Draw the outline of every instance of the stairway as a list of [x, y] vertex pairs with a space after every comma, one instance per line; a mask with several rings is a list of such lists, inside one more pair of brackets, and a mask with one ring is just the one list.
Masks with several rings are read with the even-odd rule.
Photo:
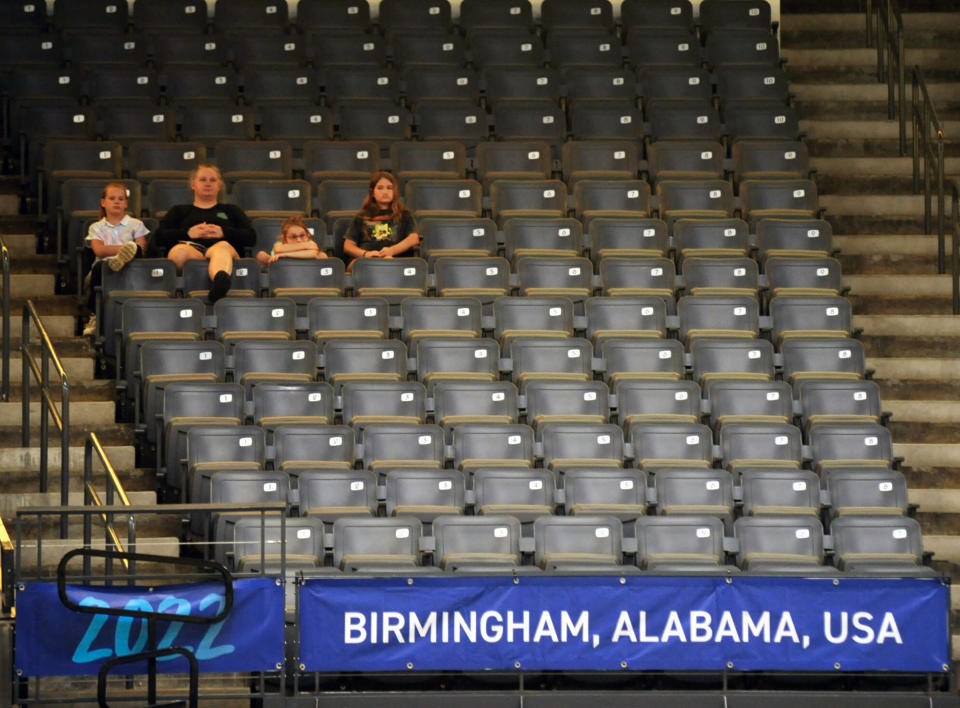
[[[22, 448], [21, 431], [22, 402], [20, 345], [23, 304], [32, 299], [70, 381], [70, 504], [82, 505], [84, 443], [88, 433], [95, 431], [133, 504], [156, 504], [152, 470], [137, 469], [132, 426], [115, 422], [115, 400], [113, 380], [95, 378], [93, 350], [87, 339], [78, 335], [76, 296], [55, 294], [56, 256], [37, 253], [37, 222], [31, 217], [18, 215], [17, 182], [14, 178], [0, 178], [0, 233], [11, 255], [11, 382], [10, 401], [0, 403], [0, 469], [5, 470], [0, 487], [0, 514], [12, 537], [17, 507], [59, 505], [60, 436], [51, 420], [49, 430], [48, 492], [39, 492], [40, 458], [40, 395], [35, 382], [31, 387], [30, 447]], [[177, 519], [155, 520], [138, 526], [138, 551], [179, 555]], [[63, 550], [47, 543], [57, 535], [51, 526], [45, 533], [43, 565], [46, 571], [55, 567]], [[99, 462], [94, 462], [95, 486], [101, 499], [105, 499], [105, 476]], [[71, 521], [70, 539], [80, 538], [80, 516]], [[52, 373], [54, 399], [59, 401], [59, 387]], [[95, 540], [103, 539], [103, 532], [95, 526]], [[33, 524], [26, 524], [27, 535], [34, 535]], [[39, 340], [35, 328], [30, 340], [35, 344]], [[39, 358], [39, 348], [35, 348], [35, 357]]]
[[[903, 457], [911, 502], [919, 505], [917, 517], [923, 527], [925, 550], [934, 552], [934, 567], [954, 578], [960, 577], [960, 317], [952, 316], [950, 276], [937, 274], [937, 236], [923, 233], [923, 196], [912, 194], [912, 158], [899, 156], [899, 125], [887, 117], [887, 87], [876, 80], [876, 50], [865, 48], [864, 15], [856, 12], [858, 3], [790, 0], [784, 3], [781, 30], [782, 53], [814, 166], [822, 204], [832, 225], [854, 314], [854, 327], [861, 328], [867, 363], [880, 387], [884, 409], [890, 411], [895, 455]], [[947, 174], [960, 176], [960, 7], [950, 0], [907, 0], [903, 5], [907, 64], [922, 67], [944, 128]], [[960, 592], [952, 593], [954, 613], [960, 610]], [[960, 635], [954, 635], [954, 654], [960, 649]], [[907, 78], [907, 102], [910, 106], [910, 82]]]

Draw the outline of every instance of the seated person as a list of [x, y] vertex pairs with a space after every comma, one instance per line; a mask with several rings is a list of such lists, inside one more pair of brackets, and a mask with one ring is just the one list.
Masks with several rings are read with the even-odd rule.
[[[100, 201], [100, 220], [90, 225], [86, 241], [95, 256], [95, 260], [88, 276], [89, 284], [88, 306], [92, 313], [95, 307], [95, 289], [102, 284], [102, 268], [104, 263], [114, 271], [120, 271], [135, 257], [142, 257], [146, 251], [148, 230], [142, 221], [127, 214], [128, 200], [126, 187], [119, 183], [109, 183], [103, 188]], [[95, 313], [91, 315], [83, 330], [84, 337], [96, 334], [97, 324]]]
[[374, 174], [370, 181], [367, 195], [361, 209], [354, 217], [344, 237], [343, 252], [350, 260], [347, 267], [348, 273], [352, 268], [354, 261], [359, 258], [389, 258], [414, 255], [413, 250], [420, 244], [415, 221], [410, 211], [400, 203], [397, 179], [390, 173], [381, 171]]
[[301, 216], [294, 216], [287, 219], [282, 225], [279, 239], [274, 245], [270, 253], [261, 250], [256, 255], [257, 261], [263, 265], [267, 265], [276, 261], [280, 258], [319, 259], [328, 257], [312, 239], [305, 222]]
[[166, 256], [176, 264], [179, 274], [188, 260], [205, 259], [209, 261], [208, 271], [212, 284], [209, 294], [209, 302], [215, 302], [226, 295], [230, 287], [233, 263], [246, 248], [255, 245], [256, 234], [246, 214], [237, 206], [219, 202], [219, 195], [223, 187], [223, 181], [219, 170], [211, 164], [200, 164], [190, 174], [190, 186], [194, 194], [193, 204], [177, 205], [169, 210], [160, 222], [156, 238], [158, 247], [166, 251]]

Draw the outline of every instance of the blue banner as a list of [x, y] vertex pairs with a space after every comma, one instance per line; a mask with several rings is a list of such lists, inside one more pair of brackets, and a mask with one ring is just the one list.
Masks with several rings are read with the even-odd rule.
[[[25, 676], [96, 674], [103, 661], [140, 652], [147, 648], [147, 620], [70, 611], [60, 602], [55, 583], [28, 583], [18, 591], [15, 666]], [[213, 625], [163, 621], [157, 623], [157, 648], [187, 647], [196, 654], [201, 672], [275, 671], [284, 658], [284, 592], [274, 578], [259, 577], [233, 580], [233, 606], [227, 618]], [[124, 608], [180, 615], [215, 617], [222, 611], [225, 601], [223, 583], [198, 583], [178, 585], [96, 587], [67, 585], [69, 599], [84, 607]], [[185, 673], [188, 669], [187, 660], [177, 657], [158, 660], [158, 670], [167, 673]], [[142, 673], [134, 666], [123, 666], [123, 673]]]
[[723, 670], [944, 672], [949, 668], [949, 588], [938, 579], [800, 578], [774, 577], [520, 577], [425, 578], [309, 579], [300, 591], [301, 660], [309, 671], [506, 670]]

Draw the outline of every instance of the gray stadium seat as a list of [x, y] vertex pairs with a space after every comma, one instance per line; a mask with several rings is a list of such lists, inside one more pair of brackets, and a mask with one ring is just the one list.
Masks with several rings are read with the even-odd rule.
[[363, 463], [365, 468], [377, 471], [401, 467], [431, 467], [442, 468], [444, 461], [444, 437], [442, 429], [436, 425], [410, 425], [379, 423], [367, 425], [363, 434]]
[[310, 299], [307, 306], [308, 330], [311, 338], [321, 344], [332, 339], [387, 339], [389, 332], [389, 304], [381, 298], [367, 297], [343, 298], [319, 297]]
[[747, 468], [742, 470], [740, 481], [743, 499], [743, 515], [789, 514], [819, 516], [820, 510], [820, 481], [816, 474], [808, 470], [771, 468]]
[[543, 445], [543, 465], [551, 469], [587, 466], [622, 467], [623, 459], [623, 434], [621, 428], [613, 424], [596, 424], [552, 422], [544, 424], [539, 432]]
[[478, 515], [503, 514], [515, 517], [522, 523], [533, 521], [540, 516], [554, 514], [555, 482], [552, 472], [542, 469], [528, 469], [516, 467], [484, 467], [475, 470], [472, 475], [473, 486], [475, 497], [475, 510]]
[[442, 381], [469, 381], [492, 382], [497, 380], [499, 375], [499, 346], [495, 340], [484, 338], [467, 338], [428, 337], [416, 339], [415, 348], [417, 360], [417, 379], [430, 388]]
[[308, 469], [326, 470], [331, 469], [349, 470], [353, 467], [355, 459], [355, 437], [353, 429], [344, 425], [302, 424], [289, 424], [277, 425], [274, 431], [274, 468], [284, 470], [295, 469], [299, 470]]
[[590, 516], [541, 517], [534, 522], [535, 554], [535, 563], [545, 571], [560, 572], [578, 572], [596, 574], [610, 573], [619, 575], [630, 574], [636, 570], [622, 565], [622, 525], [619, 519], [611, 516]]
[[402, 341], [387, 339], [363, 339], [359, 340], [341, 339], [331, 339], [324, 343], [322, 349], [324, 373], [325, 380], [339, 390], [342, 384], [349, 381], [401, 381], [406, 378], [407, 368], [407, 350]]
[[454, 466], [465, 471], [489, 467], [518, 467], [529, 468], [533, 466], [534, 456], [534, 432], [528, 425], [519, 424], [468, 423], [457, 424], [453, 430]]
[[368, 518], [359, 517], [341, 517], [335, 521], [333, 527], [334, 543], [333, 560], [334, 566], [347, 573], [359, 572], [380, 575], [403, 574], [430, 574], [435, 569], [422, 567], [419, 546], [419, 541], [422, 533], [421, 522], [414, 518]]
[[590, 515], [595, 514], [615, 516], [623, 522], [631, 521], [646, 514], [647, 502], [646, 498], [647, 484], [646, 476], [642, 471], [630, 469], [592, 468], [582, 468], [568, 470], [562, 475], [564, 494], [564, 507], [567, 515]]
[[410, 297], [401, 301], [400, 310], [402, 322], [401, 336], [408, 345], [412, 342], [424, 337], [453, 337], [476, 338], [481, 336], [482, 304], [474, 298], [450, 298]]
[[712, 460], [712, 431], [706, 426], [699, 423], [669, 422], [639, 422], [631, 426], [630, 439], [633, 449], [635, 466], [642, 469], [653, 469], [669, 467], [697, 467], [710, 468]]
[[733, 482], [730, 473], [724, 470], [692, 467], [659, 468], [653, 478], [657, 501], [657, 513], [664, 516], [689, 514], [715, 516], [723, 521], [726, 528], [730, 528], [733, 522]]
[[723, 522], [718, 517], [697, 515], [678, 515], [674, 516], [649, 516], [638, 518], [636, 524], [637, 551], [636, 562], [641, 569], [658, 574], [728, 574], [737, 569], [726, 565], [723, 546], [724, 530]]
[[375, 516], [377, 512], [377, 476], [369, 470], [322, 470], [289, 468], [298, 472], [299, 505], [300, 516], [316, 517], [329, 525], [342, 516]]
[[802, 462], [802, 432], [795, 426], [785, 423], [729, 422], [723, 426], [719, 433], [721, 455], [723, 464], [727, 469], [734, 470], [744, 467], [800, 467]]
[[836, 570], [824, 566], [823, 529], [819, 520], [811, 516], [772, 515], [766, 516], [744, 516], [734, 523], [734, 532], [739, 544], [736, 563], [742, 570], [768, 575], [794, 575], [809, 576], [836, 575]]
[[587, 323], [585, 335], [596, 347], [607, 339], [616, 338], [649, 337], [664, 337], [666, 325], [666, 306], [661, 298], [650, 296], [602, 296], [588, 298], [584, 306]]
[[344, 384], [342, 391], [342, 415], [344, 423], [358, 429], [370, 423], [406, 423], [417, 424], [425, 422], [426, 414], [425, 405], [426, 393], [423, 385], [416, 382], [400, 381], [395, 382], [383, 381], [352, 381]]
[[745, 338], [729, 338], [725, 339], [705, 338], [697, 338], [693, 343], [691, 349], [694, 361], [693, 368], [693, 379], [706, 386], [717, 380], [727, 379], [739, 381], [749, 380], [756, 381], [771, 381], [774, 375], [774, 349], [769, 340]]
[[463, 473], [457, 470], [443, 469], [424, 469], [411, 468], [386, 471], [386, 491], [385, 508], [387, 516], [411, 516], [426, 522], [432, 522], [441, 516], [454, 514], [462, 515], [464, 510], [465, 485]]
[[447, 380], [437, 382], [433, 388], [434, 410], [434, 417], [437, 423], [447, 429], [462, 423], [482, 423], [515, 424], [518, 418], [517, 391], [515, 384], [505, 381], [474, 381]]
[[521, 527], [519, 521], [514, 517], [503, 515], [486, 515], [473, 517], [446, 516], [435, 519], [432, 524], [435, 546], [433, 557], [435, 566], [450, 572], [481, 573], [511, 573], [521, 571], [521, 554], [520, 549]]
[[923, 546], [920, 525], [915, 519], [899, 516], [884, 515], [880, 516], [844, 516], [834, 519], [829, 526], [834, 548], [834, 563], [840, 569], [849, 574], [897, 577], [917, 576], [924, 577], [937, 575], [933, 569], [923, 565]]
[[610, 415], [609, 390], [602, 381], [568, 381], [534, 380], [526, 384], [523, 390], [526, 400], [526, 418], [528, 423], [536, 428], [546, 423], [561, 422], [608, 423]]
[[611, 338], [600, 343], [600, 350], [605, 365], [604, 378], [614, 387], [620, 382], [628, 380], [649, 379], [678, 380], [684, 376], [684, 367], [683, 344], [676, 340], [664, 339], [631, 338], [627, 339]]

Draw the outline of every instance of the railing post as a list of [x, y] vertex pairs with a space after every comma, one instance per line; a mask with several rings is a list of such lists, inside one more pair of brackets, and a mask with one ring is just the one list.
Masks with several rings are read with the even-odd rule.
[[[69, 382], [64, 379], [61, 383], [61, 459], [60, 482], [60, 502], [62, 506], [69, 506], [69, 496], [70, 476], [69, 472], [70, 436], [69, 409], [70, 397]], [[66, 514], [61, 514], [60, 522], [61, 538], [67, 538], [68, 532], [68, 518]]]
[[28, 349], [30, 326], [29, 308], [25, 303], [22, 313], [21, 334], [21, 384], [22, 400], [21, 441], [23, 448], [30, 448], [30, 375]]
[[912, 84], [912, 91], [911, 95], [912, 109], [912, 131], [913, 137], [912, 146], [913, 168], [913, 193], [918, 195], [920, 188], [919, 161], [920, 138], [919, 123], [919, 111], [918, 100], [919, 96], [918, 77], [915, 69], [911, 72]]
[[936, 169], [937, 191], [937, 227], [939, 250], [938, 256], [943, 255], [943, 266], [939, 273], [946, 273], [945, 236], [944, 224], [945, 220], [944, 208], [945, 204], [944, 185], [944, 147], [942, 130], [937, 130], [937, 162]]
[[49, 379], [49, 359], [45, 348], [41, 346], [41, 366], [40, 399], [41, 406], [40, 425], [40, 492], [48, 492], [48, 460], [49, 410], [49, 406], [46, 394], [46, 385]]
[[952, 256], [951, 260], [952, 286], [952, 310], [954, 315], [960, 315], [960, 182], [954, 181], [952, 185]]
[[899, 58], [898, 63], [898, 101], [899, 123], [900, 149], [900, 156], [906, 155], [906, 124], [905, 101], [905, 63], [906, 59], [905, 55], [903, 31], [902, 25], [898, 25], [897, 34], [898, 54]]
[[11, 294], [10, 273], [10, 262], [8, 249], [0, 238], [0, 258], [2, 258], [2, 275], [3, 279], [2, 290], [2, 334], [3, 340], [1, 381], [0, 382], [0, 395], [3, 401], [9, 401], [10, 387], [10, 305]]
[[868, 48], [874, 46], [874, 36], [872, 20], [873, 10], [873, 0], [866, 0], [866, 11], [865, 15], [866, 23], [866, 45]]
[[[92, 476], [92, 462], [93, 444], [92, 439], [88, 437], [85, 442], [84, 451], [83, 492], [84, 493], [83, 504], [86, 507], [92, 505], [93, 501], [91, 492]], [[91, 549], [92, 533], [92, 515], [84, 513], [83, 516], [83, 536], [82, 540], [84, 548]], [[90, 577], [91, 564], [89, 555], [84, 555], [83, 560], [83, 573], [85, 577]]]

